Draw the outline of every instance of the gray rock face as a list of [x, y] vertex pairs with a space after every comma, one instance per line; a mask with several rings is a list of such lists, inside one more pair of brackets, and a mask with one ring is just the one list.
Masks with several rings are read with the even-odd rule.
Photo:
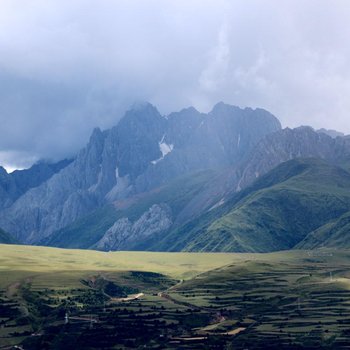
[[24, 194], [29, 189], [37, 187], [67, 166], [74, 160], [72, 159], [65, 159], [55, 163], [51, 163], [46, 161], [41, 161], [33, 165], [31, 168], [23, 170], [17, 170], [10, 174], [9, 175], [14, 179], [15, 183], [20, 195]]
[[18, 192], [14, 181], [11, 177], [6, 171], [3, 167], [0, 167], [0, 209], [5, 208], [9, 206], [13, 203], [14, 198], [16, 198]]
[[67, 224], [83, 213], [96, 207], [98, 203], [98, 197], [89, 193], [88, 188], [92, 186], [97, 182], [97, 178], [100, 171], [100, 155], [103, 136], [101, 131], [95, 130], [87, 147], [79, 153], [75, 161], [70, 164], [41, 185], [28, 191], [22, 196], [9, 208], [0, 213], [0, 219], [8, 229], [14, 229], [13, 234], [21, 241], [28, 243], [32, 243], [36, 241], [39, 236], [43, 237], [48, 233]]
[[104, 205], [125, 199], [152, 190], [177, 178], [206, 169], [223, 170], [201, 190], [193, 194], [188, 202], [184, 203], [179, 215], [172, 217], [168, 206], [157, 204], [152, 206], [134, 222], [125, 217], [116, 222], [96, 245], [97, 249], [110, 250], [130, 249], [139, 243], [177, 226], [178, 227], [201, 214], [224, 203], [231, 192], [239, 191], [278, 165], [291, 159], [316, 157], [337, 163], [350, 159], [350, 137], [330, 137], [324, 132], [317, 132], [308, 127], [281, 130], [280, 122], [267, 111], [260, 109], [240, 108], [218, 103], [208, 115], [200, 113], [191, 107], [164, 117], [149, 103], [128, 111], [116, 126], [109, 130], [102, 131], [96, 127], [87, 145], [72, 162], [65, 162], [52, 166], [40, 164], [27, 171], [9, 174], [0, 166], [0, 226], [24, 243], [37, 243], [85, 215]]
[[123, 218], [116, 221], [112, 227], [106, 231], [105, 235], [102, 238], [95, 246], [96, 249], [103, 250], [127, 250], [138, 242], [147, 238], [153, 235], [165, 232], [171, 227], [172, 223], [171, 210], [166, 204], [158, 205], [154, 205], [147, 211], [136, 221], [134, 223], [130, 222], [128, 218]]
[[87, 146], [79, 152], [75, 160], [39, 186], [31, 189], [21, 196], [8, 208], [0, 212], [0, 226], [14, 235], [22, 242], [34, 244], [100, 206], [142, 192], [147, 191], [166, 183], [177, 177], [200, 169], [221, 168], [237, 165], [250, 150], [265, 136], [281, 128], [279, 121], [269, 113], [263, 110], [242, 109], [219, 103], [208, 115], [202, 114], [192, 108], [162, 118], [156, 108], [149, 104], [129, 110], [116, 127], [105, 131], [95, 129]]
[[[165, 132], [164, 142], [169, 145], [173, 145], [173, 150], [161, 161], [150, 167], [140, 176], [136, 180], [135, 186], [138, 191], [145, 191], [183, 174], [200, 169], [215, 169], [235, 165], [239, 163], [246, 153], [251, 151], [254, 146], [265, 136], [282, 128], [279, 121], [267, 111], [260, 109], [253, 110], [249, 108], [243, 109], [219, 102], [208, 115], [201, 114], [193, 108], [169, 115], [169, 131]], [[191, 120], [190, 127], [185, 127], [184, 118]]]
[[21, 170], [17, 170], [12, 173], [8, 174], [4, 168], [0, 166], [0, 209], [8, 207], [18, 198], [32, 188], [38, 187], [39, 186], [72, 162], [72, 160], [65, 159], [56, 163], [51, 163], [44, 161], [39, 162], [35, 164], [29, 169]]
[[322, 129], [317, 130], [318, 133], [323, 133], [333, 138], [340, 137], [344, 137], [345, 135], [344, 133], [336, 131], [337, 130], [330, 130], [322, 128]]
[[200, 213], [208, 209], [217, 207], [225, 203], [226, 199], [233, 193], [241, 190], [253, 183], [256, 179], [265, 174], [280, 164], [292, 159], [301, 158], [319, 158], [335, 164], [340, 164], [346, 161], [350, 161], [350, 137], [338, 137], [335, 139], [323, 133], [315, 132], [311, 127], [300, 127], [295, 129], [284, 129], [267, 135], [248, 153], [243, 158], [237, 165], [226, 169], [204, 190], [195, 196], [186, 206], [183, 211], [181, 216], [176, 219], [182, 222], [200, 215]]
[[295, 129], [285, 129], [271, 134], [262, 139], [258, 144], [248, 155], [243, 163], [235, 173], [234, 176], [237, 183], [236, 188], [238, 191], [251, 183], [258, 177], [266, 173], [278, 165], [286, 161], [297, 158], [317, 158], [324, 159], [332, 163], [341, 162], [339, 161], [350, 159], [350, 139], [339, 137], [335, 139], [323, 133], [315, 132], [311, 127], [300, 127]]

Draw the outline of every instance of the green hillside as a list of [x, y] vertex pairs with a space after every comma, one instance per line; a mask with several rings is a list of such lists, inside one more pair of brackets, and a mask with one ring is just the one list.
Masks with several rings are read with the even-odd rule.
[[[295, 159], [282, 164], [258, 179], [250, 186], [238, 193], [232, 194], [226, 198], [224, 204], [181, 226], [173, 226], [167, 234], [154, 235], [147, 239], [137, 241], [128, 248], [131, 250], [172, 251], [207, 251], [246, 252], [265, 252], [290, 249], [296, 246], [307, 249], [324, 245], [330, 246], [348, 247], [350, 240], [347, 236], [347, 216], [341, 217], [350, 211], [350, 173], [343, 168], [315, 159]], [[118, 219], [128, 217], [130, 221], [135, 221], [154, 204], [164, 203], [170, 206], [174, 220], [192, 198], [199, 194], [215, 180], [216, 172], [203, 171], [176, 180], [167, 185], [99, 209], [52, 235], [41, 243], [46, 245], [69, 248], [91, 248]]]
[[302, 240], [311, 232], [346, 213], [350, 208], [350, 174], [343, 169], [315, 159], [297, 159], [282, 164], [260, 178], [250, 187], [230, 199], [221, 207], [206, 214], [176, 231], [171, 232], [152, 248], [158, 250], [212, 251], [265, 252], [292, 248]]
[[74, 277], [79, 286], [82, 276], [86, 273], [94, 274], [102, 271], [109, 272], [126, 271], [130, 270], [137, 271], [150, 271], [167, 275], [173, 278], [182, 279], [188, 278], [208, 270], [214, 269], [227, 264], [239, 262], [247, 257], [243, 254], [221, 253], [189, 253], [185, 252], [171, 253], [149, 252], [103, 252], [90, 250], [66, 249], [20, 245], [8, 245], [0, 244], [0, 264], [3, 274], [0, 280], [0, 288], [25, 276], [31, 276], [32, 283], [43, 278], [47, 279], [46, 284], [56, 284], [60, 286], [59, 272], [65, 272]]
[[335, 220], [328, 223], [307, 235], [304, 240], [300, 242], [297, 246], [297, 248], [304, 249], [313, 249], [322, 247], [343, 248], [350, 248], [350, 212], [348, 212], [339, 218]]

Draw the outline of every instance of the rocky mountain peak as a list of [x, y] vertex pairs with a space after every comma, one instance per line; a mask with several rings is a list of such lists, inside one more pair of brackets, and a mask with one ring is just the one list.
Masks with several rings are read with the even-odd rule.
[[224, 113], [232, 113], [242, 111], [238, 106], [235, 106], [227, 104], [221, 101], [214, 105], [212, 109], [209, 113], [209, 114], [214, 116], [221, 115]]
[[5, 176], [9, 174], [7, 172], [6, 169], [1, 166], [0, 167], [0, 176], [4, 176], [5, 174]]
[[159, 112], [156, 107], [149, 103], [141, 103], [143, 104], [138, 104], [127, 111], [123, 117], [118, 123], [118, 127], [122, 127], [124, 125], [134, 126], [138, 124], [142, 124], [145, 126], [152, 126], [156, 124], [161, 122], [161, 120], [165, 119]]
[[323, 133], [333, 138], [342, 137], [347, 136], [343, 133], [335, 130], [330, 130], [322, 128], [322, 129], [317, 130], [318, 133]]
[[162, 116], [154, 106], [148, 103], [136, 105], [126, 112], [117, 125], [109, 130], [102, 131], [98, 128], [94, 129], [87, 145], [70, 164], [39, 186], [22, 195], [6, 212], [0, 212], [0, 226], [13, 233], [21, 240], [27, 242], [36, 242], [62, 228], [95, 209], [114, 201], [122, 200], [133, 195], [150, 191], [179, 177], [201, 170], [216, 169], [237, 165], [243, 158], [264, 136], [280, 130], [280, 122], [271, 114], [262, 110], [243, 109], [222, 103], [216, 105], [210, 114], [215, 114], [215, 118], [199, 112], [192, 107], [170, 114], [167, 118]]
[[313, 128], [306, 126], [302, 126], [294, 129], [286, 128], [277, 132], [266, 135], [246, 157], [244, 163], [241, 164], [239, 172], [240, 181], [238, 181], [237, 190], [245, 187], [258, 177], [266, 173], [278, 165], [289, 160], [297, 158], [315, 158], [324, 159], [333, 162], [349, 157], [350, 145], [345, 138], [332, 139], [331, 137], [325, 134], [316, 132]]
[[90, 143], [94, 143], [103, 141], [104, 137], [103, 133], [99, 127], [95, 127], [97, 128], [94, 128], [90, 137], [89, 142]]

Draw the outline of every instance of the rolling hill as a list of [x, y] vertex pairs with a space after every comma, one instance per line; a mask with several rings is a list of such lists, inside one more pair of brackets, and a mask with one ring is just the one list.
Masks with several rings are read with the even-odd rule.
[[331, 221], [307, 235], [296, 247], [302, 249], [313, 249], [325, 247], [334, 248], [350, 248], [350, 212], [348, 212], [336, 219]]
[[282, 164], [260, 178], [247, 189], [224, 200], [225, 204], [163, 237], [160, 241], [151, 248], [156, 250], [217, 251], [265, 252], [292, 248], [300, 242], [311, 232], [348, 212], [350, 208], [350, 174], [341, 168], [317, 159], [296, 159]]
[[234, 348], [264, 350], [268, 344], [269, 349], [348, 349], [350, 317], [349, 266], [350, 254], [348, 250], [318, 250], [314, 252], [298, 250], [262, 254], [254, 253], [204, 253], [102, 252], [0, 244], [0, 304], [1, 318], [0, 347], [4, 349], [21, 348], [32, 350], [46, 348], [71, 350], [82, 349], [148, 348], [153, 349], [227, 349]]

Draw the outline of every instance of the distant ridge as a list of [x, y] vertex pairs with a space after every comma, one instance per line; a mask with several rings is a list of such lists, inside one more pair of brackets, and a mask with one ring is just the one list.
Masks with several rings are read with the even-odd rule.
[[111, 203], [140, 193], [147, 192], [164, 185], [181, 176], [208, 169], [214, 170], [236, 165], [265, 135], [282, 129], [278, 119], [263, 109], [242, 109], [222, 103], [217, 104], [209, 114], [201, 114], [193, 108], [188, 108], [165, 117], [161, 116], [157, 109], [150, 104], [146, 103], [128, 111], [115, 127], [105, 131], [95, 128], [87, 145], [71, 163], [39, 186], [28, 191], [0, 214], [0, 225], [15, 235], [22, 242], [34, 244], [95, 210]]
[[[341, 216], [350, 211], [349, 203], [350, 137], [323, 131], [317, 131], [307, 126], [282, 129], [277, 117], [262, 109], [241, 108], [220, 102], [206, 115], [191, 107], [163, 116], [150, 103], [142, 103], [129, 110], [115, 127], [108, 130], [94, 129], [87, 145], [71, 160], [52, 164], [40, 163], [25, 171], [9, 174], [0, 167], [0, 203], [0, 226], [21, 242], [29, 244], [104, 250], [227, 251], [245, 251], [264, 252], [297, 247], [303, 241], [311, 247], [329, 243], [323, 230], [332, 226], [333, 238], [341, 232], [347, 237], [346, 217], [340, 221]], [[331, 242], [347, 242], [347, 238], [338, 238]]]

